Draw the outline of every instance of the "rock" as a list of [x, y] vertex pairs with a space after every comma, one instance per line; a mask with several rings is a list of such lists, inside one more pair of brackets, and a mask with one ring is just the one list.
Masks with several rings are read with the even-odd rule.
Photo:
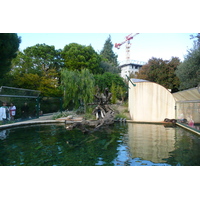
[[67, 116], [66, 120], [67, 119], [73, 119], [73, 117], [74, 116], [71, 115]]

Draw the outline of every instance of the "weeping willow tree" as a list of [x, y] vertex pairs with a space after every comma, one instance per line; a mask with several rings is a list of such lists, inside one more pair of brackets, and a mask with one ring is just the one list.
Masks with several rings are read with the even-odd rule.
[[61, 72], [61, 85], [64, 91], [64, 106], [68, 106], [70, 102], [73, 102], [75, 108], [78, 108], [82, 103], [84, 106], [84, 110], [86, 113], [87, 105], [87, 104], [92, 102], [94, 97], [94, 83], [95, 83], [94, 79], [93, 74], [90, 73], [88, 69], [82, 69], [81, 71], [75, 70], [76, 71], [71, 71], [67, 69], [63, 69]]
[[116, 85], [113, 81], [111, 87], [112, 98], [111, 99], [111, 103], [115, 104], [117, 100], [117, 93], [116, 88], [117, 90]]

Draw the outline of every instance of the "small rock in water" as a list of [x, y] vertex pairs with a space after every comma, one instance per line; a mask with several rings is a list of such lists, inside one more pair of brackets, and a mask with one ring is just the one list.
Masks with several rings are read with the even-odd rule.
[[66, 118], [69, 119], [73, 119], [73, 117], [74, 116], [70, 115]]

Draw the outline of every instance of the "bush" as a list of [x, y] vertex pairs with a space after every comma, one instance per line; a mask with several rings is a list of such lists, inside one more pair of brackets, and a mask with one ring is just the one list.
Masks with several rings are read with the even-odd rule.
[[120, 114], [116, 114], [115, 117], [115, 119], [120, 118], [124, 118], [122, 119], [126, 118], [127, 120], [127, 116], [125, 114], [121, 113]]

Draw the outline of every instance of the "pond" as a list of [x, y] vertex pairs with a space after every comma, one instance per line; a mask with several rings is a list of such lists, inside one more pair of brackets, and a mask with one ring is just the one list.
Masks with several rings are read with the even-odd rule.
[[200, 166], [200, 138], [199, 136], [180, 127], [165, 127], [162, 125], [127, 123], [116, 123], [111, 127], [88, 134], [84, 134], [78, 130], [67, 130], [63, 124], [56, 124], [36, 125], [20, 127], [4, 130], [0, 130], [0, 165], [3, 166]]

